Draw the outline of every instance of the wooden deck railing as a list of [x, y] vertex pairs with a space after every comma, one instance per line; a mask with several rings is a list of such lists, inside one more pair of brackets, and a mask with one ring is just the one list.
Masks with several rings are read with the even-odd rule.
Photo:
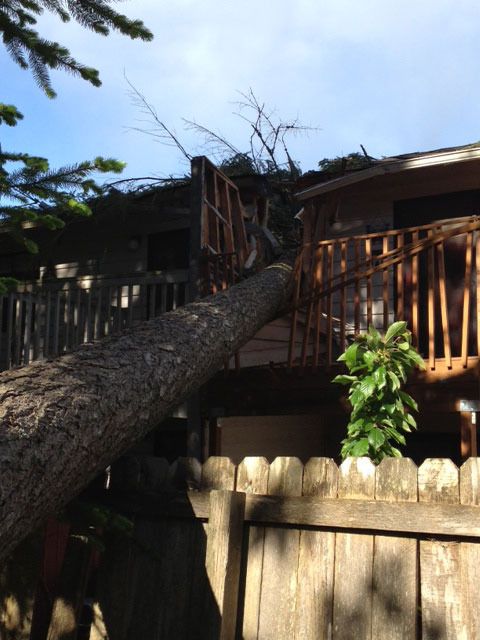
[[88, 276], [69, 279], [22, 283], [15, 291], [0, 297], [1, 324], [0, 341], [0, 370], [8, 369], [14, 366], [24, 365], [34, 360], [53, 357], [66, 352], [82, 343], [96, 340], [183, 305], [188, 300], [188, 273], [184, 269], [170, 272], [135, 274], [120, 277]]
[[[435, 370], [437, 359], [444, 359], [447, 367], [467, 367], [469, 358], [480, 356], [480, 334], [477, 329], [480, 306], [480, 220], [476, 217], [442, 221], [432, 224], [365, 235], [324, 240], [313, 247], [305, 246], [297, 264], [297, 282], [292, 326], [289, 365], [311, 366], [315, 369], [322, 364], [331, 365], [353, 337], [372, 325], [384, 331], [393, 320], [405, 319], [413, 334], [415, 344], [427, 360], [430, 369]], [[294, 346], [303, 330], [303, 339], [300, 353], [294, 352]]]

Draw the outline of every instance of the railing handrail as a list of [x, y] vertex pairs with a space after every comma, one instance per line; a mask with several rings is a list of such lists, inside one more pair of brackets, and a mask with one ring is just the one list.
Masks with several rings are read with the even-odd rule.
[[184, 283], [188, 282], [188, 270], [184, 269], [175, 269], [177, 270], [161, 271], [138, 272], [113, 276], [107, 275], [90, 275], [76, 276], [64, 278], [47, 278], [36, 280], [29, 280], [20, 282], [13, 293], [38, 293], [42, 291], [58, 291], [74, 289], [83, 289], [98, 288], [106, 286], [124, 286], [171, 283]]
[[384, 231], [365, 234], [347, 236], [331, 238], [318, 241], [305, 242], [302, 247], [315, 246], [327, 246], [330, 244], [340, 243], [354, 240], [359, 241], [371, 239], [375, 239], [422, 231], [426, 231], [439, 228], [448, 225], [461, 226], [466, 223], [473, 222], [480, 220], [480, 215], [473, 215], [457, 218], [441, 219], [433, 223], [422, 225], [403, 228], [389, 229]]

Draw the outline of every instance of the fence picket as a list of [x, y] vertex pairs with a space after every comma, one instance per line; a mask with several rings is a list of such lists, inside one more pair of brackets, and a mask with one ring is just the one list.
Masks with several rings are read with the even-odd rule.
[[[298, 552], [299, 554], [299, 530], [269, 527], [265, 532], [265, 545], [258, 636], [260, 640], [276, 640], [281, 637], [294, 638]], [[268, 484], [268, 495], [300, 496], [302, 492], [303, 465], [298, 458], [290, 457], [278, 457], [271, 463]]]
[[[411, 538], [376, 535], [374, 545], [373, 574], [373, 600], [372, 627], [375, 631], [374, 637], [396, 640], [415, 640], [417, 636], [416, 620], [417, 616], [417, 541]], [[396, 502], [417, 502], [417, 467], [410, 459], [387, 458], [377, 467], [375, 496], [376, 500], [384, 500]]]
[[[297, 591], [297, 600], [295, 614], [295, 638], [301, 639], [330, 638], [332, 633], [333, 591], [333, 581], [335, 561], [335, 533], [331, 532], [305, 530], [300, 531]], [[324, 458], [311, 458], [305, 466], [304, 473], [302, 495], [334, 499], [337, 494], [337, 484], [338, 468], [332, 459]]]
[[[459, 547], [458, 543], [433, 540], [421, 540], [420, 546], [421, 598], [422, 622], [422, 640], [447, 640], [451, 638], [465, 638], [461, 595], [461, 579], [459, 573]], [[450, 459], [427, 459], [418, 469], [418, 483], [419, 501], [440, 503], [459, 504], [459, 492], [458, 469]]]
[[[355, 533], [336, 533], [333, 620], [333, 640], [369, 640], [371, 636], [372, 608], [372, 580], [373, 536]], [[338, 498], [363, 499], [373, 499], [375, 494], [375, 466], [368, 458], [349, 458], [339, 467]]]
[[[248, 529], [247, 553], [243, 593], [244, 593], [243, 603], [243, 640], [258, 640], [258, 624], [260, 608], [260, 602], [262, 579], [265, 527], [250, 525]], [[268, 461], [262, 457], [249, 457], [244, 459], [238, 467], [236, 490], [247, 493], [260, 494], [266, 494], [268, 489], [269, 465]]]
[[[460, 546], [460, 564], [459, 571], [462, 581], [461, 595], [463, 603], [462, 610], [464, 616], [466, 638], [480, 638], [480, 611], [478, 605], [480, 601], [480, 582], [478, 578], [478, 568], [480, 564], [480, 543], [462, 542]], [[460, 469], [460, 503], [467, 505], [480, 505], [480, 458], [469, 458]]]

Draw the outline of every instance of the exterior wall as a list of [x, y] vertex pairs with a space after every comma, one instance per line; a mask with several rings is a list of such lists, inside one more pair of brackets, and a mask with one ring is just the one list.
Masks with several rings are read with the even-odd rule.
[[[338, 191], [327, 194], [323, 197], [325, 202], [336, 200], [338, 205], [337, 210], [338, 221], [343, 225], [337, 229], [329, 227], [328, 232], [329, 237], [336, 237], [381, 231], [393, 227], [393, 207], [395, 201], [476, 189], [480, 189], [479, 170], [479, 161], [463, 163], [451, 166], [441, 166], [406, 171], [402, 173], [375, 177]], [[472, 210], [472, 215], [479, 212]]]
[[2, 275], [17, 274], [20, 279], [56, 278], [71, 278], [90, 275], [108, 275], [115, 276], [147, 271], [147, 259], [148, 235], [175, 229], [185, 229], [189, 227], [190, 221], [189, 211], [184, 209], [172, 210], [160, 210], [155, 212], [122, 214], [86, 219], [71, 223], [65, 229], [58, 232], [50, 232], [44, 229], [31, 230], [28, 235], [39, 244], [40, 250], [38, 257], [30, 255], [16, 246], [7, 238], [2, 238], [0, 245], [0, 271]]
[[246, 456], [263, 456], [271, 462], [278, 456], [295, 456], [306, 462], [311, 456], [325, 456], [334, 455], [340, 450], [339, 440], [332, 445], [331, 439], [335, 439], [335, 434], [332, 430], [332, 425], [336, 423], [339, 427], [338, 432], [343, 434], [344, 427], [346, 423], [346, 417], [339, 414], [324, 413], [320, 415], [239, 416], [219, 418], [217, 422], [217, 455], [228, 456], [233, 462], [238, 463]]

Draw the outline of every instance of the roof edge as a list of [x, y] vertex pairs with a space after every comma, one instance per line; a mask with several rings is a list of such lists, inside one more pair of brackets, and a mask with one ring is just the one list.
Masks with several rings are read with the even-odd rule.
[[422, 168], [480, 159], [480, 146], [439, 152], [427, 152], [418, 157], [403, 159], [388, 158], [371, 167], [336, 178], [329, 181], [317, 184], [296, 193], [295, 197], [301, 201], [326, 193], [352, 185], [377, 176], [396, 173]]

